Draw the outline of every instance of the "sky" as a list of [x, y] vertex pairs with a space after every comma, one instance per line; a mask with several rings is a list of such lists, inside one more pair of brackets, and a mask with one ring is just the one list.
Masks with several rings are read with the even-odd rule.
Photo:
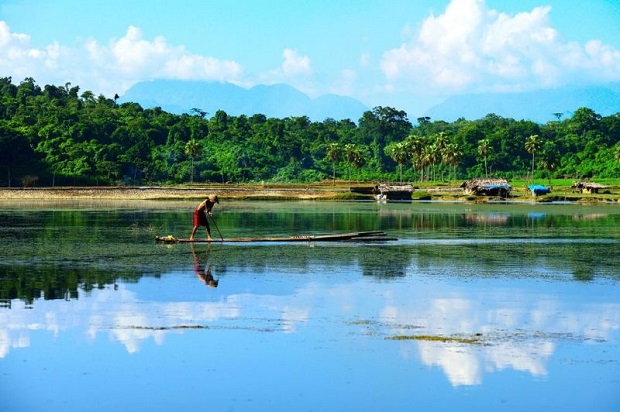
[[46, 84], [79, 86], [81, 92], [88, 90], [111, 98], [116, 94], [121, 95], [136, 82], [158, 79], [180, 79], [228, 82], [247, 88], [263, 84], [289, 84], [314, 98], [328, 93], [356, 98], [369, 107], [389, 106], [406, 111], [411, 119], [449, 96], [475, 93], [529, 91], [573, 85], [604, 85], [620, 82], [620, 0], [213, 0], [0, 0], [0, 77], [12, 77], [14, 85], [31, 76], [41, 88]]

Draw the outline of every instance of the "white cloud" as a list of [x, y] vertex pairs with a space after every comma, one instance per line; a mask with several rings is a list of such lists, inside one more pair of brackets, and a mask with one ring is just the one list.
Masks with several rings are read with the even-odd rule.
[[285, 49], [283, 53], [284, 61], [282, 67], [283, 72], [286, 77], [307, 76], [311, 75], [312, 71], [309, 56], [300, 56], [296, 50], [289, 49]]
[[442, 15], [429, 16], [416, 34], [398, 48], [387, 51], [383, 56], [381, 67], [388, 82], [386, 89], [423, 91], [441, 93], [495, 91], [514, 91], [556, 86], [577, 81], [620, 81], [620, 52], [595, 40], [584, 45], [564, 41], [549, 21], [550, 6], [537, 7], [530, 11], [511, 15], [488, 9], [484, 0], [452, 0]]
[[138, 81], [157, 78], [165, 78], [238, 82], [244, 74], [241, 66], [233, 61], [192, 54], [183, 47], [170, 45], [163, 37], [159, 36], [152, 40], [144, 39], [139, 28], [130, 26], [123, 38], [110, 40], [107, 44], [100, 44], [94, 40], [88, 40], [72, 48], [64, 47], [54, 42], [42, 50], [30, 47], [30, 37], [24, 34], [12, 33], [5, 22], [0, 21], [0, 57], [0, 69], [19, 81], [26, 77], [33, 77], [37, 82], [45, 84], [63, 84], [69, 81], [85, 89], [110, 96], [117, 92], [121, 93]]
[[312, 68], [311, 60], [308, 56], [300, 55], [297, 50], [286, 48], [281, 55], [283, 59], [281, 65], [274, 69], [265, 72], [259, 75], [257, 83], [262, 84], [271, 84], [286, 83], [310, 95], [316, 95], [315, 85], [313, 79], [314, 72]]

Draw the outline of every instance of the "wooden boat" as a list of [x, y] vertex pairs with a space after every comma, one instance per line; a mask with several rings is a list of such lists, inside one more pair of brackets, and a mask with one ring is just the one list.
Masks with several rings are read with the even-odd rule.
[[240, 238], [213, 238], [212, 242], [204, 238], [200, 239], [178, 238], [170, 235], [166, 236], [157, 236], [155, 239], [157, 243], [164, 243], [168, 244], [175, 243], [223, 243], [260, 242], [331, 242], [354, 241], [362, 242], [379, 241], [393, 241], [398, 239], [388, 237], [386, 233], [382, 231], [367, 231], [365, 232], [359, 232], [325, 235], [308, 235], [284, 237], [275, 237], [253, 238], [248, 237]]

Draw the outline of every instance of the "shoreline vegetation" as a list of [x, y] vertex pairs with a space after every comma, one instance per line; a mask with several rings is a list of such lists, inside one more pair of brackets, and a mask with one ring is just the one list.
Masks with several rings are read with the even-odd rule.
[[[327, 201], [350, 200], [374, 200], [372, 195], [353, 193], [350, 188], [374, 186], [374, 183], [330, 182], [310, 184], [198, 184], [183, 186], [120, 186], [56, 187], [0, 188], [0, 201], [36, 199], [41, 200], [75, 199], [136, 200], [190, 200], [201, 199], [215, 192], [222, 199], [249, 200], [322, 200]], [[482, 203], [499, 201], [536, 203], [553, 202], [595, 203], [611, 203], [620, 204], [620, 186], [610, 186], [605, 192], [592, 194], [575, 193], [571, 186], [572, 180], [548, 186], [552, 189], [550, 194], [533, 196], [527, 188], [528, 182], [512, 183], [512, 192], [510, 197], [506, 199], [492, 196], [477, 196], [464, 193], [460, 187], [460, 182], [451, 182], [434, 185], [430, 183], [421, 187], [416, 185], [412, 195], [412, 201], [449, 201], [473, 203]]]

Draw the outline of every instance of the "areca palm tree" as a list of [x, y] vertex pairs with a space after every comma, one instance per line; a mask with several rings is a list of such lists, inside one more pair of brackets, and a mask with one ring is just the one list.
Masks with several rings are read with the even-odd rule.
[[342, 157], [342, 147], [337, 143], [331, 143], [328, 148], [326, 156], [332, 161], [333, 175], [333, 181], [335, 185], [335, 171], [336, 163], [340, 161]]
[[427, 145], [422, 148], [421, 159], [422, 163], [422, 167], [429, 165], [430, 167], [429, 173], [431, 174], [428, 181], [435, 180], [435, 174], [434, 176], [435, 166], [438, 161], [439, 157], [439, 153], [435, 145], [431, 144], [432, 145]]
[[408, 153], [414, 168], [419, 168], [420, 180], [421, 182], [423, 179], [423, 170], [422, 153], [422, 149], [424, 146], [424, 142], [422, 138], [416, 135], [410, 134], [405, 141]]
[[[356, 145], [352, 143], [349, 143], [344, 146], [344, 153], [346, 160], [349, 164], [353, 164], [355, 160], [356, 154]], [[350, 169], [349, 170], [349, 180], [351, 180], [351, 176]]]
[[[350, 143], [345, 145], [344, 150], [346, 159], [348, 163], [357, 168], [358, 168], [358, 173], [365, 162], [364, 157], [364, 153], [363, 149], [354, 144]], [[350, 181], [350, 175], [349, 178]]]
[[203, 150], [202, 145], [198, 141], [192, 138], [185, 144], [185, 153], [191, 158], [190, 177], [190, 183], [193, 183], [194, 175], [194, 159], [202, 154]]
[[441, 172], [441, 179], [443, 182], [443, 174], [444, 170], [443, 165], [445, 163], [444, 152], [447, 147], [450, 143], [445, 133], [441, 131], [435, 138], [434, 146], [437, 153], [436, 159], [436, 163], [439, 164]]
[[542, 144], [541, 140], [539, 136], [535, 134], [528, 137], [525, 142], [525, 147], [526, 151], [532, 155], [532, 182], [534, 178], [535, 155], [540, 149]]
[[488, 139], [483, 139], [478, 142], [478, 153], [483, 157], [484, 161], [485, 177], [488, 177], [487, 159], [492, 150], [490, 143]]
[[393, 143], [385, 147], [385, 152], [398, 164], [399, 170], [399, 174], [401, 184], [402, 182], [402, 169], [404, 165], [408, 159], [408, 148], [406, 142], [400, 142], [396, 143]]
[[463, 155], [463, 152], [459, 148], [457, 144], [452, 143], [444, 147], [442, 154], [443, 161], [447, 164], [453, 166], [453, 179], [456, 179], [456, 166]]

